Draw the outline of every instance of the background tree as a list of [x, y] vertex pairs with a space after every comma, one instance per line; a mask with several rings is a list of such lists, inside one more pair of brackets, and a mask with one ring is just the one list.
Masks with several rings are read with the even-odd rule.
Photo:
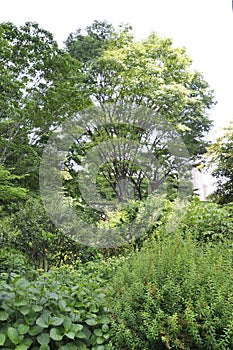
[[79, 28], [75, 33], [71, 33], [68, 37], [66, 41], [66, 46], [70, 54], [84, 64], [91, 60], [101, 56], [102, 52], [109, 46], [109, 42], [116, 37], [116, 33], [113, 26], [109, 23], [105, 21], [99, 21], [95, 20], [92, 25], [88, 26], [84, 29]]
[[211, 196], [215, 201], [221, 204], [229, 203], [233, 202], [233, 124], [231, 123], [228, 127], [224, 129], [225, 131], [224, 135], [218, 138], [208, 149], [208, 153], [207, 153], [210, 158], [209, 165], [212, 170], [212, 176], [216, 178], [217, 182], [217, 188]]
[[[85, 136], [77, 140], [69, 155], [67, 166], [74, 180], [77, 167], [90, 149], [105, 140], [112, 140], [116, 138], [127, 138], [131, 141], [136, 141], [147, 147], [151, 156], [156, 157], [163, 169], [163, 175], [159, 176], [157, 168], [154, 172], [155, 188], [159, 186], [164, 177], [174, 177], [176, 164], [172, 160], [172, 156], [162, 142], [163, 132], [151, 145], [151, 129], [146, 131], [142, 128], [131, 127], [125, 123], [112, 123], [111, 119], [118, 108], [123, 110], [127, 105], [133, 108], [137, 105], [151, 110], [154, 118], [154, 125], [158, 119], [167, 121], [184, 141], [190, 154], [189, 161], [197, 162], [199, 156], [205, 152], [207, 143], [203, 138], [212, 125], [206, 111], [213, 105], [213, 97], [212, 92], [200, 73], [191, 69], [191, 60], [187, 55], [184, 48], [174, 48], [170, 39], [159, 38], [157, 34], [152, 34], [145, 40], [138, 42], [133, 38], [129, 27], [122, 28], [118, 31], [114, 30], [108, 25], [95, 22], [93, 26], [87, 27], [86, 35], [81, 35], [79, 30], [77, 35], [71, 34], [67, 41], [67, 49], [72, 56], [83, 61], [82, 69], [85, 79], [85, 89], [88, 96], [103, 113], [106, 119], [105, 126], [98, 127], [98, 118], [89, 122], [86, 118]], [[111, 155], [99, 170], [98, 178], [100, 191], [107, 198], [115, 195], [120, 198], [118, 186], [119, 182], [124, 185], [124, 179], [132, 183], [139, 199], [142, 199], [145, 185], [146, 174], [135, 163], [126, 152], [116, 153], [116, 143]], [[83, 51], [92, 40], [96, 40], [98, 44], [98, 50], [90, 51], [88, 56], [83, 57]], [[96, 35], [96, 28], [101, 28], [100, 34]], [[107, 187], [112, 189], [109, 194]], [[106, 29], [106, 36], [102, 31]]]
[[81, 92], [81, 75], [79, 62], [71, 58], [69, 54], [59, 49], [51, 33], [41, 28], [35, 23], [28, 23], [17, 28], [13, 23], [0, 23], [0, 73], [1, 77], [0, 86], [0, 162], [7, 167], [14, 167], [16, 175], [29, 174], [22, 182], [26, 185], [34, 189], [38, 188], [37, 174], [42, 150], [51, 130], [67, 117], [84, 106], [88, 105]]

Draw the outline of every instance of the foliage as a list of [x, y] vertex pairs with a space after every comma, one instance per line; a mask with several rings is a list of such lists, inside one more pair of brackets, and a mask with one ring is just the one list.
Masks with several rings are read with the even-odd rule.
[[[149, 196], [146, 201], [136, 201], [134, 200], [130, 201], [126, 204], [120, 204], [115, 211], [106, 211], [106, 220], [98, 223], [99, 227], [111, 230], [114, 232], [116, 244], [120, 245], [108, 252], [114, 254], [123, 254], [130, 255], [135, 250], [140, 249], [144, 242], [151, 239], [151, 237], [159, 237], [162, 230], [165, 230], [165, 226], [173, 209], [172, 203], [166, 199], [166, 196]], [[117, 235], [120, 239], [116, 239]]]
[[209, 165], [212, 169], [212, 175], [216, 178], [217, 182], [217, 188], [214, 192], [210, 197], [216, 202], [221, 204], [233, 202], [233, 124], [231, 124], [226, 128], [224, 130], [224, 135], [218, 138], [208, 149]]
[[91, 26], [87, 26], [84, 31], [80, 28], [74, 33], [70, 34], [66, 41], [66, 45], [67, 49], [72, 56], [77, 58], [80, 61], [84, 63], [101, 55], [104, 49], [108, 47], [110, 40], [114, 39], [116, 34], [112, 24], [105, 21], [102, 22], [98, 21], [94, 21]]
[[0, 90], [0, 162], [8, 168], [14, 168], [17, 175], [29, 174], [21, 182], [34, 190], [38, 189], [37, 177], [41, 153], [44, 145], [48, 138], [51, 128], [59, 125], [64, 118], [83, 107], [88, 105], [88, 101], [83, 98], [81, 87], [81, 79], [80, 64], [67, 53], [59, 49], [51, 33], [39, 27], [37, 23], [28, 22], [19, 27], [11, 23], [0, 23], [0, 73], [1, 77]]
[[11, 274], [9, 273], [14, 273], [25, 276], [26, 275], [28, 276], [33, 273], [31, 266], [26, 256], [18, 250], [14, 249], [13, 249], [8, 246], [9, 247], [1, 247], [0, 250], [0, 273], [7, 272], [5, 273]]
[[18, 201], [22, 200], [26, 196], [27, 190], [24, 188], [17, 185], [17, 181], [22, 178], [20, 176], [14, 175], [2, 165], [0, 163], [0, 191], [1, 195], [0, 202], [0, 211], [5, 210], [13, 209], [12, 206]]
[[224, 241], [231, 240], [233, 236], [233, 217], [229, 206], [229, 208], [219, 205], [215, 203], [207, 202], [202, 202], [196, 197], [191, 203], [187, 209], [183, 218], [180, 224], [179, 229], [185, 233], [190, 234], [200, 242], [217, 241]]
[[207, 244], [203, 247], [198, 247], [194, 241], [177, 236], [163, 241], [151, 242], [132, 258], [117, 272], [113, 282], [115, 292], [114, 301], [111, 306], [113, 335], [112, 340], [114, 349], [133, 349], [137, 350], [166, 349], [184, 349], [188, 350], [209, 349], [229, 349], [233, 347], [232, 302], [233, 295], [232, 252], [231, 247], [218, 244], [212, 247]]
[[110, 320], [108, 313], [108, 299], [112, 293], [109, 287], [100, 287], [101, 278], [97, 274], [89, 273], [83, 269], [68, 272], [67, 269], [61, 270], [59, 272], [55, 270], [41, 275], [34, 281], [30, 282], [26, 279], [15, 275], [11, 275], [10, 282], [6, 274], [2, 274], [0, 280], [0, 345], [3, 350], [10, 349], [24, 350], [29, 349], [36, 349], [45, 350], [49, 349], [72, 350], [83, 350], [87, 349], [100, 350], [108, 349], [107, 343], [110, 336], [109, 326]]
[[19, 211], [15, 215], [11, 216], [8, 226], [5, 229], [7, 240], [10, 246], [20, 251], [26, 255], [34, 265], [35, 269], [42, 268], [46, 271], [54, 265], [58, 267], [64, 264], [72, 265], [76, 264], [77, 260], [85, 261], [90, 260], [98, 253], [95, 250], [88, 247], [83, 246], [57, 229], [51, 221], [46, 212], [41, 201], [35, 198], [30, 198], [21, 206]]
[[[153, 180], [152, 188], [156, 189], [169, 177], [170, 185], [177, 187], [181, 179], [177, 177], [177, 168], [182, 160], [196, 161], [199, 155], [204, 153], [207, 144], [204, 140], [205, 133], [210, 129], [211, 123], [206, 112], [213, 104], [213, 97], [212, 92], [200, 73], [191, 70], [191, 60], [187, 55], [184, 48], [174, 48], [170, 39], [164, 39], [153, 33], [145, 40], [138, 42], [133, 38], [129, 27], [118, 32], [105, 23], [94, 22], [92, 26], [88, 27], [85, 35], [78, 31], [77, 35], [72, 34], [67, 41], [67, 49], [72, 56], [83, 61], [82, 69], [86, 94], [101, 111], [91, 110], [84, 122], [84, 133], [76, 141], [70, 150], [66, 165], [71, 177], [67, 188], [72, 188], [79, 198], [81, 197], [77, 183], [77, 167], [81, 173], [80, 168], [84, 159], [90, 155], [91, 151], [95, 152], [95, 166], [99, 165], [96, 186], [104, 201], [117, 199], [122, 202], [126, 201], [126, 192], [130, 190], [135, 194], [134, 199], [142, 200], [148, 195], [147, 184], [148, 177]], [[177, 143], [179, 138], [184, 140], [188, 155], [183, 153], [179, 160], [171, 154], [171, 149], [179, 148]], [[151, 163], [156, 158], [157, 164], [150, 167], [145, 161], [143, 169], [140, 158], [146, 151], [147, 161]], [[178, 133], [176, 138], [173, 133], [169, 133], [165, 126], [162, 130], [162, 126], [165, 120]], [[94, 41], [99, 48], [91, 51], [89, 46]], [[159, 124], [161, 128], [155, 138], [153, 131]], [[170, 149], [164, 145], [164, 139], [172, 143]], [[120, 118], [124, 113], [129, 119], [124, 122]], [[145, 107], [144, 111], [138, 112], [135, 106]], [[145, 113], [145, 109], [151, 110], [151, 115]], [[137, 124], [140, 116], [142, 120], [140, 125]], [[87, 56], [83, 57], [83, 52], [87, 52]], [[123, 142], [127, 146], [121, 147]], [[138, 147], [134, 147], [135, 142]]]

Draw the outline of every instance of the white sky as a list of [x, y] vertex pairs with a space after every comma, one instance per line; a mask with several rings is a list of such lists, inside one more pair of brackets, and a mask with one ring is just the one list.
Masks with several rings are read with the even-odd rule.
[[148, 36], [152, 31], [156, 31], [159, 35], [172, 38], [175, 46], [185, 46], [193, 61], [193, 67], [203, 73], [204, 77], [215, 91], [215, 97], [218, 103], [210, 112], [210, 117], [215, 120], [216, 127], [225, 127], [233, 118], [233, 44], [233, 17], [231, 0], [146, 0], [142, 1], [132, 0], [68, 0], [64, 1], [54, 0], [6, 0], [2, 0], [0, 10], [0, 22], [10, 21], [17, 25], [22, 24], [26, 21], [36, 21], [45, 29], [53, 33], [60, 46], [70, 33], [81, 27], [89, 25], [95, 20], [106, 20], [117, 26], [121, 23], [129, 23], [133, 26], [135, 35], [140, 39]]

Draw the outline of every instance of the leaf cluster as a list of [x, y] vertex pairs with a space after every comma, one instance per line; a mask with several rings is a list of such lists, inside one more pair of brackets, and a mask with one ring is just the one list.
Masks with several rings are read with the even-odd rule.
[[86, 350], [84, 349], [103, 350], [108, 348], [106, 344], [110, 336], [109, 326], [110, 320], [108, 313], [107, 300], [111, 294], [111, 289], [106, 287], [101, 289], [98, 275], [89, 273], [83, 269], [69, 272], [65, 270], [55, 271], [40, 275], [36, 280], [31, 282], [26, 279], [13, 274], [9, 280], [6, 274], [1, 274], [0, 281], [0, 343], [1, 349], [18, 349], [16, 350], [37, 349], [43, 350], [52, 349]]

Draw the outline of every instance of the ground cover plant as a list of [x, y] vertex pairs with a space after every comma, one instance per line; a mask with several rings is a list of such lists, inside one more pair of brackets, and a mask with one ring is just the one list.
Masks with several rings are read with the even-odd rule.
[[107, 286], [103, 287], [101, 277], [99, 273], [89, 273], [87, 268], [85, 269], [80, 268], [69, 272], [66, 268], [39, 275], [35, 280], [30, 281], [25, 278], [15, 274], [9, 275], [5, 273], [1, 275], [0, 282], [0, 343], [1, 349], [18, 349], [16, 350], [36, 349], [45, 350], [49, 349], [72, 350], [78, 349], [83, 350], [87, 349], [100, 350], [108, 349], [107, 343], [110, 336], [110, 318], [107, 305], [107, 301], [112, 292], [111, 288]]

